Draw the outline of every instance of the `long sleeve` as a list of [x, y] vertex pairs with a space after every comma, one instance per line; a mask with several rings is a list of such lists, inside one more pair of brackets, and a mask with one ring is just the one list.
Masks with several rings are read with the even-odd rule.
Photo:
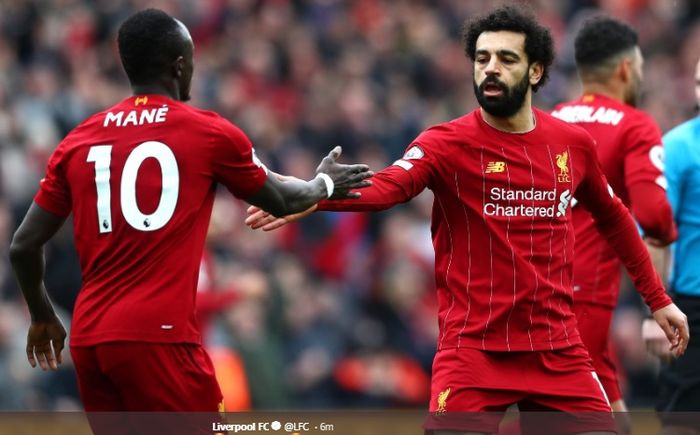
[[677, 230], [674, 223], [672, 210], [664, 190], [658, 184], [647, 182], [639, 182], [628, 187], [632, 213], [643, 230], [645, 235], [658, 240], [666, 244], [672, 243], [677, 237]]
[[360, 199], [338, 200], [324, 200], [319, 203], [318, 210], [345, 211], [378, 211], [387, 209], [397, 204], [406, 202], [421, 192], [426, 187], [419, 180], [415, 179], [409, 171], [397, 165], [393, 165], [382, 170], [372, 177], [372, 186], [359, 190], [362, 195]]
[[657, 124], [649, 115], [636, 111], [637, 116], [630, 119], [625, 131], [625, 135], [623, 143], [625, 147], [622, 155], [624, 172], [624, 181], [629, 197], [632, 214], [643, 230], [644, 234], [666, 244], [673, 242], [677, 236], [677, 232], [673, 219], [671, 207], [666, 196], [667, 181], [664, 175], [664, 148], [660, 130]]
[[609, 194], [606, 180], [592, 146], [585, 148], [587, 158], [585, 176], [577, 190], [575, 196], [588, 211], [592, 214], [599, 232], [603, 235], [614, 250], [626, 268], [635, 286], [652, 312], [671, 304], [671, 300], [666, 293], [659, 277], [656, 273], [647, 250], [639, 235], [636, 225], [629, 212], [622, 202]]
[[397, 204], [406, 202], [421, 193], [426, 187], [430, 187], [434, 182], [436, 169], [440, 166], [440, 160], [438, 148], [435, 144], [434, 133], [443, 131], [444, 127], [435, 127], [424, 132], [408, 147], [403, 157], [390, 166], [375, 174], [372, 178], [372, 186], [360, 190], [362, 195], [359, 199], [323, 201], [319, 203], [318, 210], [345, 211], [377, 211], [387, 209]]

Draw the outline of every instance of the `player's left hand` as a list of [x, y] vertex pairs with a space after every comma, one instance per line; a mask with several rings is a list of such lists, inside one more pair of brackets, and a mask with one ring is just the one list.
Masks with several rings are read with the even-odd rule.
[[37, 360], [42, 370], [52, 369], [57, 371], [58, 365], [62, 363], [62, 357], [61, 353], [63, 349], [66, 336], [66, 331], [59, 318], [56, 316], [46, 321], [33, 321], [29, 327], [26, 350], [29, 363], [34, 368], [37, 364]]
[[676, 357], [683, 355], [687, 347], [689, 339], [689, 328], [686, 315], [673, 303], [654, 312], [653, 316], [657, 323], [665, 333], [666, 337], [671, 344], [669, 350]]
[[367, 165], [363, 164], [355, 164], [349, 165], [341, 164], [336, 161], [341, 157], [342, 148], [336, 145], [322, 161], [316, 169], [316, 174], [324, 173], [330, 177], [334, 183], [334, 188], [332, 196], [328, 199], [355, 199], [360, 197], [361, 193], [354, 190], [371, 186], [372, 182], [367, 179], [374, 175]]

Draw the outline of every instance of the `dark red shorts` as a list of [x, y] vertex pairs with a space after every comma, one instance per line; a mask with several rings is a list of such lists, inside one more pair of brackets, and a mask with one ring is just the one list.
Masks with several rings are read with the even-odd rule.
[[[211, 360], [200, 345], [177, 343], [113, 342], [90, 346], [71, 346], [71, 355], [76, 369], [80, 394], [86, 412], [95, 417], [89, 419], [95, 434], [121, 433], [111, 431], [108, 417], [98, 413], [132, 412], [188, 413], [193, 418], [180, 418], [176, 428], [184, 433], [212, 433], [211, 426], [221, 408], [222, 394], [216, 380]], [[129, 417], [123, 417], [120, 422], [127, 425]], [[165, 420], [175, 421], [174, 417]], [[188, 428], [187, 423], [193, 424]]]
[[610, 407], [601, 385], [596, 376], [585, 348], [581, 344], [552, 351], [520, 352], [488, 352], [469, 348], [443, 350], [437, 353], [433, 365], [433, 375], [429, 408], [431, 415], [425, 425], [427, 430], [455, 430], [491, 433], [497, 431], [504, 412], [511, 404], [517, 404], [521, 412], [538, 412], [563, 411], [559, 417], [570, 414], [572, 418], [559, 418], [558, 423], [574, 425], [571, 433], [590, 431], [616, 431]]
[[573, 306], [573, 310], [578, 322], [578, 329], [582, 340], [588, 351], [593, 363], [594, 368], [604, 388], [611, 403], [618, 401], [623, 397], [620, 389], [612, 344], [609, 338], [609, 333], [613, 315], [613, 309], [608, 307], [585, 303], [576, 301]]

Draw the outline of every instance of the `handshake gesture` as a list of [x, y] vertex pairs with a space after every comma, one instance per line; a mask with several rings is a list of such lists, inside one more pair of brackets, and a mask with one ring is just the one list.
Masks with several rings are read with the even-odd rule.
[[324, 199], [353, 199], [360, 198], [361, 194], [352, 190], [370, 186], [372, 182], [368, 180], [373, 174], [365, 164], [344, 165], [337, 162], [342, 152], [341, 147], [337, 146], [323, 159], [317, 168], [315, 178], [308, 182], [292, 177], [273, 173], [269, 173], [266, 184], [258, 195], [247, 199], [253, 205], [247, 210], [251, 216], [245, 222], [254, 229], [262, 227], [266, 231], [277, 228], [289, 222], [300, 218], [314, 211], [319, 200]]
[[[341, 146], [336, 146], [321, 162], [316, 170], [317, 176], [324, 173], [333, 183], [327, 183], [329, 196], [328, 194], [329, 199], [339, 199], [358, 198], [362, 195], [358, 192], [351, 192], [351, 190], [370, 186], [372, 182], [366, 179], [373, 175], [368, 166], [364, 164], [345, 165], [337, 163], [342, 151]], [[289, 179], [294, 177], [278, 176], [281, 181], [286, 181], [285, 178]]]

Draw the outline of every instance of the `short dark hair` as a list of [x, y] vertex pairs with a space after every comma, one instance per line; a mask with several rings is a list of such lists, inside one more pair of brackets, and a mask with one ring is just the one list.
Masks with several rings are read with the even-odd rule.
[[505, 6], [497, 9], [484, 16], [478, 17], [464, 24], [462, 32], [466, 55], [473, 61], [475, 60], [476, 44], [478, 38], [483, 32], [496, 31], [510, 31], [525, 34], [525, 51], [530, 63], [540, 63], [543, 67], [543, 74], [541, 80], [536, 84], [531, 86], [534, 92], [545, 83], [549, 74], [549, 69], [554, 59], [554, 50], [552, 38], [548, 29], [538, 23], [532, 15], [519, 8], [511, 6]]
[[589, 69], [601, 66], [607, 61], [616, 56], [637, 46], [638, 42], [637, 33], [629, 26], [615, 19], [605, 16], [597, 16], [586, 21], [577, 34], [574, 43], [576, 64], [579, 69]]
[[163, 73], [170, 64], [183, 54], [182, 34], [177, 21], [165, 12], [157, 9], [145, 9], [130, 16], [120, 27], [118, 33], [118, 44], [120, 57], [124, 68], [129, 79], [132, 84], [147, 84]]

